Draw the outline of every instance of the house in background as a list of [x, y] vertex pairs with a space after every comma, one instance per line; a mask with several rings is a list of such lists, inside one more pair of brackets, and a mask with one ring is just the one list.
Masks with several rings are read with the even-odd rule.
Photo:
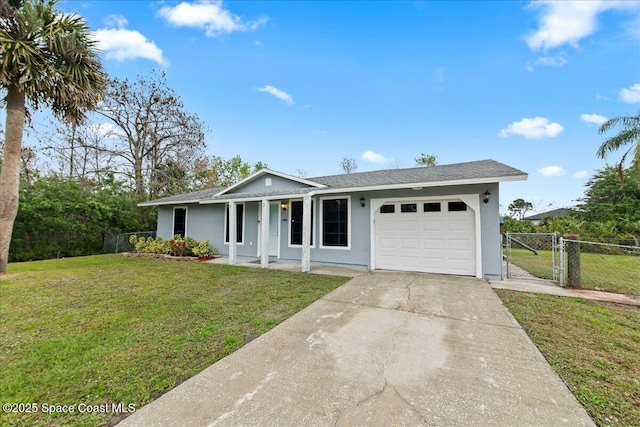
[[523, 221], [529, 221], [535, 225], [539, 225], [547, 218], [555, 218], [567, 216], [570, 212], [568, 208], [560, 208], [549, 211], [540, 213], [523, 218]]
[[302, 271], [310, 271], [310, 263], [351, 266], [370, 269], [395, 270], [465, 275], [496, 280], [502, 279], [501, 245], [499, 226], [499, 182], [526, 180], [527, 173], [493, 160], [403, 169], [394, 169], [310, 178], [299, 178], [265, 168], [226, 189], [210, 189], [148, 201], [140, 206], [158, 206], [158, 223], [157, 236], [168, 239], [177, 234], [211, 242], [233, 265], [240, 259], [260, 258], [262, 267], [268, 267], [269, 259], [300, 263]]

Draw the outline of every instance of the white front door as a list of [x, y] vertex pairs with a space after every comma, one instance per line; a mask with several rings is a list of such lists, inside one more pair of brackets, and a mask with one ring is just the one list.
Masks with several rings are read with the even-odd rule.
[[[279, 247], [280, 225], [280, 202], [276, 203], [270, 203], [269, 222], [269, 256], [279, 257]], [[257, 256], [261, 257], [261, 237], [262, 235], [261, 230], [262, 224], [258, 223], [258, 236], [257, 240], [258, 244], [257, 251]], [[262, 218], [262, 205], [258, 204], [258, 218]]]
[[269, 230], [269, 256], [279, 256], [279, 225], [280, 221], [279, 210], [279, 203], [270, 203]]

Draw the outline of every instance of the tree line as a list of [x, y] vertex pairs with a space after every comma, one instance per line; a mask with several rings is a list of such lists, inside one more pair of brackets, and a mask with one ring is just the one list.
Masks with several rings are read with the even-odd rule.
[[618, 165], [606, 167], [596, 172], [593, 177], [586, 182], [585, 195], [574, 208], [569, 209], [567, 216], [554, 218], [550, 217], [545, 218], [540, 225], [536, 225], [529, 221], [523, 220], [527, 212], [533, 209], [533, 204], [522, 199], [516, 199], [509, 205], [508, 209], [512, 215], [504, 217], [505, 223], [505, 231], [533, 233], [535, 232], [578, 233], [585, 239], [640, 239], [640, 183], [636, 178], [636, 170], [633, 166], [625, 168]]

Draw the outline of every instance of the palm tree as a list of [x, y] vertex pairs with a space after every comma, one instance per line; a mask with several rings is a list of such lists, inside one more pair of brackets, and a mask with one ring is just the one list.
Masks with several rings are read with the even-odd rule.
[[611, 137], [604, 141], [596, 153], [598, 157], [604, 159], [607, 154], [617, 150], [627, 145], [632, 145], [623, 155], [618, 165], [618, 171], [621, 182], [623, 181], [623, 169], [625, 161], [629, 153], [633, 151], [633, 157], [632, 164], [636, 171], [636, 179], [640, 184], [640, 111], [634, 116], [621, 116], [610, 119], [603, 123], [599, 129], [599, 134], [605, 133], [614, 127], [619, 125], [623, 128], [618, 134]]
[[28, 115], [26, 104], [34, 110], [44, 106], [49, 107], [57, 118], [70, 122], [81, 122], [85, 117], [85, 112], [94, 108], [100, 100], [106, 84], [106, 76], [102, 68], [94, 42], [90, 37], [89, 29], [83, 18], [75, 14], [64, 14], [54, 9], [58, 0], [0, 0], [0, 89], [7, 94], [2, 101], [6, 106], [6, 128], [2, 170], [0, 174], [0, 274], [6, 273], [9, 246], [14, 222], [18, 207], [20, 157], [24, 125]]

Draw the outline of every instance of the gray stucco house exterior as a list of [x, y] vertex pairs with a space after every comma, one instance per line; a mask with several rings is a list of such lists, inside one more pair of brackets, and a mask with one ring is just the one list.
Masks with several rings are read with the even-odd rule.
[[396, 270], [465, 275], [496, 280], [502, 279], [501, 240], [499, 232], [499, 182], [527, 180], [527, 173], [493, 160], [483, 160], [463, 163], [403, 169], [393, 169], [309, 178], [299, 178], [268, 169], [263, 169], [227, 188], [210, 189], [148, 201], [140, 206], [158, 206], [158, 236], [167, 239], [179, 233], [202, 241], [206, 239], [234, 264], [241, 258], [260, 258], [262, 267], [267, 268], [271, 259], [300, 263], [302, 271], [309, 271], [311, 263], [352, 266], [370, 269]]

